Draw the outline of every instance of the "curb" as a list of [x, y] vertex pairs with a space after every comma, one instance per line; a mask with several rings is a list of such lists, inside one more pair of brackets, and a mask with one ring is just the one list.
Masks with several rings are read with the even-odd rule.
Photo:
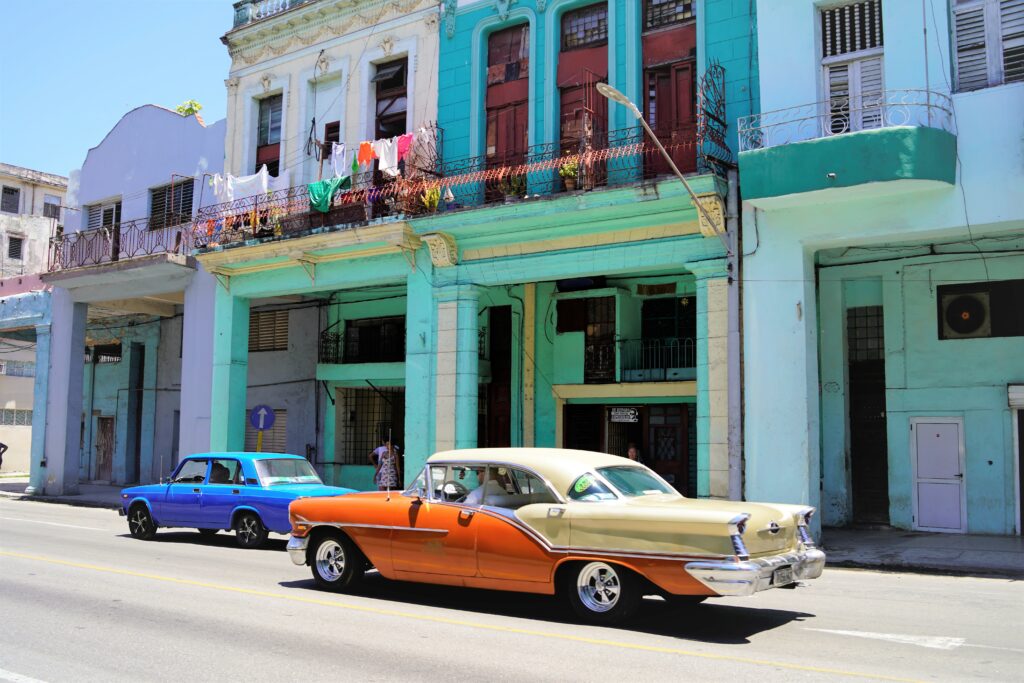
[[33, 495], [22, 494], [6, 492], [0, 492], [0, 498], [36, 502], [40, 502], [65, 505], [75, 507], [81, 507], [116, 510], [120, 508], [120, 504], [86, 499], [76, 500], [72, 497], [57, 497]]
[[989, 567], [960, 567], [908, 564], [877, 564], [852, 560], [835, 560], [827, 559], [826, 568], [832, 568], [866, 570], [890, 573], [907, 573], [946, 576], [1024, 580], [1024, 572], [1010, 569], [1002, 570]]

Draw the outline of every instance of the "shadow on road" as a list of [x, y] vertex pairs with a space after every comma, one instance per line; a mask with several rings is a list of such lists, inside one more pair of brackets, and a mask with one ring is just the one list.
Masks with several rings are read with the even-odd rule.
[[[680, 607], [657, 599], [646, 599], [636, 618], [616, 628], [630, 631], [700, 642], [723, 644], [746, 644], [753, 635], [816, 616], [803, 612], [716, 604], [713, 599], [695, 606]], [[566, 624], [578, 623], [560, 598], [550, 596], [423, 584], [387, 580], [375, 573], [369, 573], [356, 595], [389, 603], [390, 609], [401, 603]], [[278, 584], [285, 588], [311, 590], [322, 596], [333, 595], [316, 589], [313, 580], [283, 581]]]
[[[244, 549], [238, 546], [233, 532], [220, 532], [212, 536], [205, 536], [193, 530], [180, 529], [173, 531], [159, 530], [150, 543], [173, 543], [206, 546], [235, 548], [240, 552], [245, 552], [253, 549]], [[263, 551], [282, 552], [286, 550], [287, 540], [281, 538], [269, 537], [262, 547], [253, 550]], [[131, 538], [130, 534], [126, 533], [118, 535], [123, 538]]]

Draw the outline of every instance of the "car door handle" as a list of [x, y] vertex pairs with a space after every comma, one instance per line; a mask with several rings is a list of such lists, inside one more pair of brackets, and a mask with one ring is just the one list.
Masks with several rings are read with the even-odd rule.
[[238, 489], [232, 489], [232, 494], [240, 494], [240, 490]]
[[201, 493], [201, 489], [199, 488], [193, 488], [193, 493]]
[[460, 516], [465, 516], [466, 518], [470, 518], [474, 516], [475, 512], [474, 510], [463, 510], [461, 511], [460, 512]]

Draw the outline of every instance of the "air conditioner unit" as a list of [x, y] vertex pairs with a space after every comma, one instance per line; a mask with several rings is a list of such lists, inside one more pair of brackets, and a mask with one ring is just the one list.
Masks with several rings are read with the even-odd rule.
[[992, 336], [992, 315], [989, 291], [977, 291], [975, 292], [956, 292], [942, 293], [940, 301], [941, 309], [941, 338], [946, 339], [986, 338]]

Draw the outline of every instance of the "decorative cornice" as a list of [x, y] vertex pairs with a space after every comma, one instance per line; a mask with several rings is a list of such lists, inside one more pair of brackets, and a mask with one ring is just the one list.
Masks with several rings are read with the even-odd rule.
[[446, 36], [450, 39], [454, 38], [456, 27], [456, 20], [457, 0], [443, 0], [441, 12], [444, 19]]
[[428, 247], [432, 263], [436, 267], [450, 267], [456, 265], [459, 261], [457, 244], [455, 238], [448, 234], [443, 232], [435, 232], [421, 235], [420, 238]]
[[505, 21], [508, 17], [511, 5], [516, 3], [517, 0], [495, 0], [494, 5], [495, 5], [495, 9], [501, 21]]
[[536, 0], [536, 8], [537, 12], [541, 13], [545, 11], [546, 7], [546, 0]]
[[[725, 226], [725, 209], [724, 202], [721, 196], [716, 193], [706, 193], [697, 195], [701, 204], [713, 220], [717, 226]], [[714, 237], [718, 235], [718, 231], [714, 225], [710, 224], [705, 216], [705, 212], [697, 210], [699, 222], [700, 231], [703, 237]]]

